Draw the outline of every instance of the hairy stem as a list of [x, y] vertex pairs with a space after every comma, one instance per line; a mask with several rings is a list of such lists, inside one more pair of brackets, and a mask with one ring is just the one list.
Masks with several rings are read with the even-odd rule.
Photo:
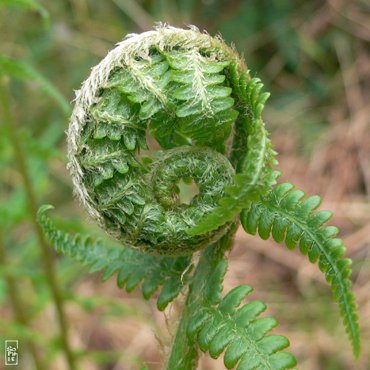
[[63, 298], [57, 280], [55, 272], [55, 265], [54, 260], [50, 252], [51, 251], [43, 235], [41, 227], [36, 220], [37, 208], [37, 202], [35, 193], [27, 166], [25, 157], [19, 136], [17, 126], [10, 109], [10, 102], [3, 81], [0, 81], [0, 103], [2, 110], [4, 123], [8, 129], [8, 133], [14, 152], [15, 162], [22, 179], [24, 188], [27, 196], [28, 207], [31, 217], [32, 226], [37, 237], [38, 243], [40, 250], [40, 255], [51, 294], [53, 299], [57, 314], [57, 318], [60, 330], [61, 342], [69, 368], [71, 370], [76, 369], [74, 357], [68, 341], [67, 322], [63, 307]]
[[[13, 313], [17, 322], [24, 327], [29, 327], [29, 322], [28, 318], [25, 313], [26, 311], [21, 298], [18, 294], [17, 285], [15, 279], [10, 275], [6, 275], [5, 278], [8, 290], [9, 298]], [[27, 343], [35, 364], [35, 368], [38, 370], [46, 370], [39, 353], [34, 343], [30, 339]], [[0, 265], [6, 266], [8, 263], [5, 246], [3, 238], [2, 232], [0, 229]]]
[[[223, 277], [227, 267], [227, 260], [224, 253], [231, 247], [233, 236], [236, 230], [236, 225], [233, 224], [226, 235], [217, 242], [210, 246], [202, 252], [200, 259], [189, 286], [189, 291], [173, 344], [167, 366], [167, 370], [192, 370], [196, 369], [198, 361], [198, 351], [195, 344], [187, 335], [187, 328], [192, 318], [199, 308], [207, 302], [212, 302], [221, 293]], [[217, 280], [210, 279], [211, 274], [218, 270], [221, 274], [216, 274]]]
[[171, 350], [171, 353], [168, 362], [167, 366], [167, 370], [172, 370], [176, 369], [181, 370], [191, 370], [196, 369], [198, 360], [198, 352], [194, 342], [188, 338], [186, 333], [189, 322], [191, 318], [191, 312], [187, 303], [191, 295], [189, 292], [187, 301], [183, 311], [182, 315], [176, 334]]

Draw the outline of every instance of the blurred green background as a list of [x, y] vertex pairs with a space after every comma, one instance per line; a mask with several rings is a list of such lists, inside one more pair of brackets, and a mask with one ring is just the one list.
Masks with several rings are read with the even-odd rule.
[[[316, 267], [309, 264], [304, 258], [270, 242], [262, 243], [239, 232], [230, 259], [230, 267], [225, 284], [225, 291], [244, 282], [256, 287], [254, 296], [267, 302], [270, 311], [281, 323], [279, 331], [292, 341], [291, 351], [297, 356], [301, 370], [365, 370], [370, 368], [370, 129], [369, 122], [370, 48], [370, 3], [364, 0], [291, 1], [287, 0], [202, 0], [53, 0], [0, 0], [0, 345], [2, 357], [5, 339], [18, 339], [20, 344], [20, 369], [101, 369], [124, 370], [147, 368], [161, 369], [170, 339], [168, 327], [172, 312], [157, 313], [153, 302], [143, 302], [138, 291], [128, 295], [116, 288], [114, 281], [102, 284], [97, 276], [88, 275], [78, 264], [49, 252], [51, 248], [42, 240], [35, 222], [35, 211], [43, 202], [56, 205], [54, 216], [60, 228], [70, 231], [102, 235], [87, 219], [87, 215], [73, 198], [71, 182], [66, 169], [66, 151], [65, 136], [74, 92], [96, 64], [127, 34], [151, 29], [159, 21], [182, 27], [193, 24], [213, 35], [220, 33], [227, 43], [233, 43], [244, 56], [252, 76], [258, 75], [272, 94], [264, 114], [283, 172], [282, 180], [291, 181], [311, 194], [319, 194], [325, 198], [324, 207], [335, 212], [333, 223], [340, 226], [353, 264], [353, 279], [361, 316], [363, 351], [361, 358], [355, 364], [328, 287]], [[223, 369], [222, 361], [201, 358], [200, 369]], [[63, 309], [68, 338], [60, 329], [60, 319], [55, 302]], [[73, 352], [76, 367], [66, 360], [65, 352]], [[0, 370], [5, 362], [0, 358]]]

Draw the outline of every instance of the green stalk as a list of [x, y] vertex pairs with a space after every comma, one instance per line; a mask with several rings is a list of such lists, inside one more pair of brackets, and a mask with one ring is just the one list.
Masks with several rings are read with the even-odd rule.
[[[198, 352], [194, 342], [193, 342], [187, 337], [186, 332], [190, 320], [192, 315], [188, 305], [186, 304], [183, 311], [181, 319], [179, 323], [171, 351], [167, 366], [167, 370], [191, 370], [196, 369], [198, 361]], [[191, 294], [189, 294], [187, 299], [189, 299]]]
[[[7, 285], [9, 297], [12, 308], [15, 318], [18, 323], [24, 327], [29, 327], [29, 323], [28, 318], [25, 313], [26, 310], [21, 299], [18, 294], [17, 285], [15, 279], [10, 275], [6, 275], [5, 280]], [[32, 356], [37, 370], [45, 370], [47, 369], [44, 365], [39, 354], [35, 345], [32, 341], [28, 340], [26, 345], [28, 346]], [[0, 265], [6, 266], [8, 264], [5, 247], [2, 234], [0, 229]]]
[[51, 253], [51, 249], [48, 245], [44, 237], [40, 225], [36, 222], [37, 206], [37, 202], [35, 193], [27, 166], [25, 157], [19, 136], [17, 126], [10, 109], [10, 102], [4, 84], [0, 82], [0, 103], [3, 114], [3, 120], [8, 130], [8, 134], [14, 151], [15, 162], [22, 179], [24, 188], [27, 195], [28, 207], [31, 217], [32, 226], [37, 237], [38, 243], [40, 250], [40, 255], [49, 287], [56, 310], [62, 345], [68, 365], [70, 370], [76, 370], [75, 360], [68, 341], [67, 322], [63, 307], [63, 298], [57, 280], [55, 272], [55, 263]]
[[[171, 350], [166, 370], [195, 370], [197, 366], [199, 354], [195, 343], [189, 339], [186, 332], [189, 324], [192, 318], [199, 308], [210, 302], [221, 293], [224, 274], [227, 268], [227, 260], [225, 257], [225, 253], [231, 246], [233, 236], [236, 230], [236, 225], [233, 224], [226, 235], [217, 242], [206, 249], [202, 252], [200, 259], [189, 286], [189, 291]], [[220, 280], [210, 280], [210, 275], [217, 270], [220, 272], [217, 275]]]

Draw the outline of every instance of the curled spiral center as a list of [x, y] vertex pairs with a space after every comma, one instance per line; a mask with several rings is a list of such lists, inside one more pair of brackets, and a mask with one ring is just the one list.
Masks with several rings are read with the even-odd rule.
[[[151, 179], [153, 186], [154, 194], [158, 202], [164, 207], [170, 209], [179, 205], [179, 201], [174, 196], [174, 189], [179, 179], [186, 177], [192, 178], [199, 188], [199, 194], [195, 196], [187, 207], [197, 209], [203, 209], [208, 210], [213, 207], [216, 206], [223, 193], [225, 185], [231, 185], [234, 173], [233, 168], [227, 158], [215, 151], [208, 148], [180, 147], [170, 150], [168, 150], [165, 157], [157, 162], [153, 169]], [[181, 203], [180, 206], [185, 206]]]

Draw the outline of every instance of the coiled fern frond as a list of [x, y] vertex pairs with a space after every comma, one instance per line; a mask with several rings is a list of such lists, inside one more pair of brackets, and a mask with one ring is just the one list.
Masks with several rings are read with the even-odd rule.
[[259, 201], [243, 211], [241, 217], [241, 222], [246, 232], [255, 235], [258, 229], [259, 236], [265, 240], [272, 236], [275, 241], [279, 243], [284, 242], [289, 249], [294, 249], [298, 244], [301, 253], [308, 256], [310, 263], [318, 262], [319, 269], [325, 274], [326, 281], [331, 285], [334, 297], [338, 303], [345, 327], [353, 346], [354, 353], [358, 356], [360, 350], [358, 317], [354, 294], [351, 290], [352, 283], [349, 278], [351, 274], [350, 266], [352, 261], [347, 258], [342, 258], [346, 250], [341, 239], [335, 238], [339, 230], [333, 226], [323, 226], [332, 217], [332, 213], [328, 211], [316, 211], [322, 200], [317, 196], [305, 197], [305, 193], [289, 183], [285, 183], [277, 186]]
[[[273, 151], [261, 118], [261, 111], [268, 94], [259, 94], [263, 84], [257, 79], [251, 79], [243, 62], [236, 53], [219, 38], [213, 38], [194, 29], [184, 30], [171, 27], [159, 27], [158, 29], [129, 37], [119, 44], [92, 72], [78, 93], [68, 133], [70, 169], [77, 194], [92, 216], [112, 235], [125, 244], [152, 254], [185, 255], [205, 247], [222, 236], [243, 208], [268, 190], [275, 181], [277, 173], [270, 168], [275, 163]], [[194, 197], [189, 205], [182, 204], [176, 194], [177, 181], [191, 177], [199, 187], [199, 194]], [[147, 131], [165, 151], [143, 161], [139, 152], [147, 149]], [[232, 143], [232, 125], [237, 132]]]
[[[240, 305], [252, 290], [248, 285], [239, 286], [222, 298], [223, 281], [227, 268], [227, 255], [241, 215], [241, 222], [246, 231], [253, 234], [258, 230], [261, 237], [266, 240], [271, 233], [277, 242], [285, 241], [290, 249], [299, 243], [302, 253], [307, 254], [311, 262], [319, 261], [319, 266], [331, 284], [356, 354], [360, 349], [358, 321], [354, 296], [351, 292], [349, 261], [342, 258], [344, 251], [343, 243], [335, 237], [337, 228], [321, 226], [330, 218], [327, 212], [314, 212], [320, 202], [316, 196], [302, 201], [303, 193], [286, 183], [273, 188], [279, 173], [272, 168], [277, 162], [262, 117], [262, 111], [269, 94], [261, 91], [263, 86], [259, 78], [251, 78], [243, 60], [219, 37], [214, 38], [194, 28], [186, 30], [161, 25], [152, 31], [128, 36], [97, 65], [77, 93], [68, 133], [69, 166], [76, 194], [89, 213], [103, 229], [121, 243], [120, 247], [96, 243], [58, 231], [44, 212], [49, 208], [41, 208], [38, 217], [45, 234], [57, 249], [89, 266], [92, 271], [104, 270], [104, 281], [118, 271], [118, 285], [130, 291], [142, 282], [142, 291], [146, 300], [162, 285], [157, 304], [161, 311], [187, 286], [186, 299], [167, 365], [167, 370], [192, 370], [196, 368], [199, 348], [216, 358], [224, 352], [224, 361], [227, 368], [248, 369], [288, 369], [295, 365], [294, 356], [281, 351], [290, 344], [285, 337], [267, 334], [277, 324], [273, 318], [257, 318], [266, 307], [262, 302], [254, 301]], [[181, 202], [178, 185], [181, 179], [194, 181], [200, 190], [187, 205]]]

